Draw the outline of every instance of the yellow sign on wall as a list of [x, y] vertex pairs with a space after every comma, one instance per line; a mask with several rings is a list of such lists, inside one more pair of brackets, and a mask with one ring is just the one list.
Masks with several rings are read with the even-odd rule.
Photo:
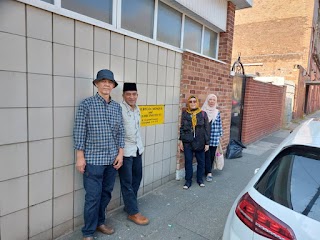
[[140, 111], [141, 115], [141, 123], [140, 125], [144, 127], [145, 126], [150, 126], [164, 123], [164, 105], [146, 105], [144, 106], [139, 106]]

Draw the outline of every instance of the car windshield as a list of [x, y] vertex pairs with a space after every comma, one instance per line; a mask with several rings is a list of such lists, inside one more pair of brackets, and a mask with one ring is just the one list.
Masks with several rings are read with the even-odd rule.
[[292, 146], [285, 149], [275, 158], [255, 185], [255, 189], [268, 198], [284, 206], [318, 221], [320, 221], [320, 149], [318, 148], [302, 146]]

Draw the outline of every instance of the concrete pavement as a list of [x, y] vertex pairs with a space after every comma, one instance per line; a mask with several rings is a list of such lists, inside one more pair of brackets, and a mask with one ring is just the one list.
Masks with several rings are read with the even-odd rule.
[[[284, 130], [280, 130], [254, 143], [247, 146], [243, 151], [243, 157], [236, 159], [225, 159], [225, 168], [221, 171], [214, 170], [213, 175], [213, 182], [206, 183], [206, 187], [200, 188], [194, 180], [192, 187], [188, 190], [182, 190], [184, 181], [178, 181], [174, 180], [162, 186], [139, 199], [139, 207], [142, 213], [150, 218], [150, 224], [146, 226], [138, 226], [126, 219], [126, 214], [121, 207], [108, 213], [107, 218], [107, 223], [115, 227], [116, 233], [110, 236], [96, 233], [94, 237], [95, 240], [111, 239], [134, 240], [138, 239], [169, 240], [173, 239], [194, 240], [220, 240], [223, 233], [223, 228], [230, 208], [234, 200], [242, 189], [254, 174], [254, 170], [259, 167], [283, 139], [290, 134], [290, 130], [296, 127], [303, 121], [311, 117], [320, 117], [320, 111], [307, 117], [303, 120], [291, 124]], [[61, 240], [67, 240], [82, 239], [80, 228], [78, 230], [69, 235], [58, 238]]]

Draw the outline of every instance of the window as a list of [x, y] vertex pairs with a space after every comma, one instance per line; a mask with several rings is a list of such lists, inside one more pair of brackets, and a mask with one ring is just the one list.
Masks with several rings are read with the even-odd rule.
[[204, 33], [203, 50], [203, 54], [210, 57], [215, 58], [216, 58], [217, 41], [218, 35], [217, 33], [210, 30], [206, 28], [205, 29]]
[[187, 49], [200, 53], [201, 51], [201, 47], [202, 29], [202, 25], [191, 19], [187, 17], [185, 18], [184, 35], [184, 44], [183, 48], [186, 49]]
[[54, 0], [40, 0], [51, 4], [54, 4]]
[[154, 0], [122, 0], [121, 23], [121, 27], [125, 29], [145, 36], [153, 39], [154, 12], [155, 5]]
[[256, 190], [266, 197], [282, 205], [291, 209], [296, 212], [300, 213], [318, 221], [320, 221], [320, 197], [319, 199], [320, 191], [320, 174], [319, 176], [320, 168], [320, 149], [311, 147], [301, 146], [292, 146], [282, 151], [269, 166], [259, 180], [255, 185]]
[[88, 16], [92, 18], [97, 19], [110, 24], [112, 23], [112, 0], [61, 0], [61, 3], [62, 7], [75, 12]]
[[157, 40], [164, 42], [177, 47], [180, 47], [181, 35], [182, 18], [182, 14], [174, 9], [159, 1], [158, 10], [158, 17], [157, 36]]

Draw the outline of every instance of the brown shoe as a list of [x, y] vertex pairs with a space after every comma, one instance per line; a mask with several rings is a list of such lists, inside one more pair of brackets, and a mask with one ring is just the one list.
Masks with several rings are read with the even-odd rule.
[[99, 226], [98, 226], [96, 230], [103, 233], [104, 234], [110, 235], [114, 233], [115, 232], [114, 229], [103, 224]]
[[138, 214], [130, 215], [129, 214], [128, 219], [139, 225], [145, 225], [149, 224], [149, 219], [142, 215], [140, 214], [142, 213], [136, 213]]
[[93, 240], [93, 237], [84, 237], [83, 240]]

